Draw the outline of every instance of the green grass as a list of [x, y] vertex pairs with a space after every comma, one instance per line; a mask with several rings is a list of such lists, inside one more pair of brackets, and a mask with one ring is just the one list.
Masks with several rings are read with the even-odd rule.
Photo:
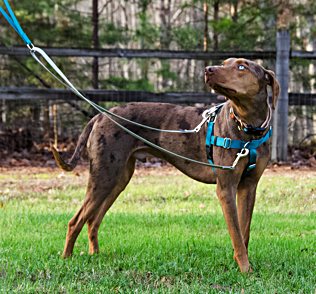
[[51, 173], [31, 174], [3, 173], [0, 178], [0, 292], [7, 293], [132, 293], [278, 293], [315, 293], [316, 275], [316, 219], [315, 208], [316, 180], [315, 173], [266, 173], [259, 186], [252, 226], [250, 246], [250, 259], [254, 272], [250, 274], [241, 274], [232, 258], [233, 252], [219, 204], [215, 195], [215, 186], [203, 185], [177, 173], [169, 172], [165, 174], [161, 172], [137, 175], [110, 210], [101, 226], [99, 235], [101, 254], [89, 257], [86, 228], [80, 233], [72, 259], [62, 260], [61, 255], [68, 221], [79, 207], [84, 195], [86, 174], [70, 174], [59, 176], [56, 171]]

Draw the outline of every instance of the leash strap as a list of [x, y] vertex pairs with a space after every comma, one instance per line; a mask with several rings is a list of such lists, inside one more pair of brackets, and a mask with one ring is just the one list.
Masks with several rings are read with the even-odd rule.
[[[8, 1], [9, 0], [4, 0], [4, 3], [7, 9], [8, 13], [1, 7], [0, 8], [0, 15], [2, 12], [2, 14], [6, 20], [14, 29], [22, 39], [26, 45], [28, 45], [32, 44], [30, 40], [21, 27]], [[9, 12], [9, 16], [8, 14]]]
[[[28, 47], [33, 58], [47, 71], [57, 80], [72, 91], [72, 92], [85, 101], [98, 111], [104, 115], [119, 127], [135, 138], [156, 149], [173, 156], [184, 160], [202, 165], [225, 170], [234, 170], [240, 158], [245, 156], [242, 151], [247, 150], [244, 148], [237, 156], [232, 166], [226, 166], [216, 165], [211, 161], [208, 163], [195, 160], [175, 153], [157, 145], [138, 135], [122, 125], [113, 118], [114, 117], [123, 120], [132, 124], [152, 130], [175, 133], [189, 133], [198, 132], [204, 124], [205, 122], [209, 120], [211, 116], [217, 118], [214, 114], [223, 104], [212, 108], [204, 112], [202, 121], [194, 130], [163, 130], [154, 128], [134, 122], [113, 113], [95, 103], [84, 96], [68, 79], [49, 56], [40, 48], [34, 46], [22, 29], [9, 4], [8, 0], [4, 0], [5, 5], [10, 15], [0, 6], [0, 12], [11, 26], [12, 26]], [[45, 60], [56, 73], [55, 75], [37, 56], [36, 53], [43, 57]], [[207, 137], [212, 141], [212, 137], [207, 133]]]
[[[140, 127], [152, 130], [152, 131], [156, 131], [170, 133], [179, 133], [183, 134], [199, 132], [201, 128], [205, 123], [208, 119], [213, 110], [213, 108], [207, 110], [203, 112], [202, 116], [203, 118], [200, 124], [195, 127], [194, 129], [190, 130], [174, 130], [160, 129], [152, 127], [135, 122], [113, 113], [106, 109], [96, 104], [89, 99], [84, 96], [68, 79], [58, 67], [54, 62], [45, 52], [45, 51], [38, 47], [32, 46], [34, 45], [29, 45], [30, 52], [33, 58], [47, 71], [56, 79], [62, 84], [69, 89], [75, 94], [84, 100], [92, 106], [96, 106], [98, 109], [98, 111], [104, 112], [119, 119]], [[51, 67], [59, 76], [59, 77], [55, 74], [37, 57], [36, 53], [42, 56], [45, 60]]]
[[[208, 163], [195, 160], [175, 153], [171, 151], [157, 145], [138, 135], [122, 125], [111, 117], [115, 117], [131, 123], [135, 125], [145, 126], [129, 120], [111, 112], [107, 110], [85, 97], [82, 93], [77, 90], [74, 86], [57, 66], [49, 56], [40, 48], [33, 46], [29, 46], [31, 54], [36, 61], [46, 70], [54, 77], [60, 82], [68, 88], [74, 93], [88, 103], [94, 108], [105, 115], [114, 123], [129, 134], [134, 137], [148, 145], [163, 152], [182, 159], [205, 166], [209, 166], [213, 168], [217, 168], [225, 170], [232, 170], [235, 168], [232, 166], [226, 166], [216, 165], [212, 163]], [[202, 121], [195, 129], [189, 132], [196, 132], [196, 128], [200, 129], [202, 125], [209, 119], [208, 115], [212, 113], [213, 110], [218, 108], [215, 107], [205, 111], [203, 115], [204, 117]], [[55, 71], [60, 77], [60, 78], [52, 72], [46, 65], [42, 63], [36, 55], [36, 53], [40, 54], [48, 63]], [[178, 132], [182, 132], [182, 131], [166, 130], [162, 131]], [[144, 126], [154, 130], [160, 131], [162, 130]], [[184, 131], [186, 133], [189, 131]]]

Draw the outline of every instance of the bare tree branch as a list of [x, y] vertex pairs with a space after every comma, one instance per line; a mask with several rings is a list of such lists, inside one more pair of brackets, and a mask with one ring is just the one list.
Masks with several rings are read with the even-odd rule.
[[99, 11], [98, 13], [99, 17], [103, 12], [106, 7], [113, 1], [111, 0], [106, 1], [105, 3]]

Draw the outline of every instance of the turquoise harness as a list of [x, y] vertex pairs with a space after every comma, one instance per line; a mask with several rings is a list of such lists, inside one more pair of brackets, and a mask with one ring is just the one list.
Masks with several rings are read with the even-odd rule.
[[213, 150], [212, 146], [221, 147], [227, 149], [237, 149], [241, 150], [245, 148], [249, 150], [249, 161], [247, 167], [247, 171], [251, 171], [256, 167], [257, 153], [257, 148], [263, 144], [263, 143], [267, 142], [272, 135], [272, 129], [271, 125], [267, 133], [259, 139], [248, 141], [248, 142], [240, 140], [235, 140], [230, 138], [224, 137], [226, 138], [215, 136], [214, 133], [214, 126], [217, 116], [221, 109], [224, 104], [220, 104], [211, 117], [207, 127], [206, 138], [206, 145], [207, 155], [208, 161], [212, 164], [214, 164], [213, 159]]

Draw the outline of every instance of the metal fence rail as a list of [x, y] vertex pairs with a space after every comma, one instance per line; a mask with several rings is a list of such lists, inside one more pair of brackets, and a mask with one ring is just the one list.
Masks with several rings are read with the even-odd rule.
[[[91, 87], [89, 70], [91, 58], [95, 57], [99, 58], [100, 66], [100, 81], [104, 82], [112, 76], [122, 78], [124, 71], [122, 64], [132, 65], [132, 69], [128, 68], [132, 81], [141, 78], [143, 73], [139, 68], [138, 58], [142, 62], [148, 59], [155, 64], [171, 64], [170, 70], [176, 72], [187, 64], [194, 64], [190, 69], [195, 69], [190, 74], [185, 70], [181, 71], [181, 76], [173, 84], [177, 86], [168, 88], [168, 85], [161, 87], [155, 85], [153, 89], [145, 92], [141, 85], [135, 90], [117, 90], [84, 89], [83, 92], [92, 100], [99, 103], [112, 102], [105, 106], [111, 106], [118, 102], [154, 102], [183, 103], [190, 104], [201, 103], [210, 105], [223, 102], [224, 97], [211, 93], [203, 92], [203, 74], [205, 61], [216, 61], [225, 59], [229, 57], [240, 57], [263, 60], [267, 68], [280, 68], [282, 62], [290, 62], [292, 67], [298, 61], [303, 60], [315, 69], [316, 51], [292, 51], [288, 45], [285, 49], [286, 58], [278, 56], [277, 51], [204, 52], [200, 51], [142, 50], [113, 48], [109, 49], [63, 48], [43, 48], [49, 55], [58, 58], [68, 58], [74, 66], [66, 70], [72, 80], [77, 79], [74, 83], [80, 85], [81, 79], [88, 79], [83, 88]], [[0, 46], [0, 55], [2, 59], [1, 68], [6, 78], [2, 84], [8, 87], [0, 87], [0, 148], [6, 148], [10, 150], [23, 150], [31, 142], [47, 142], [57, 135], [61, 139], [76, 139], [84, 124], [93, 113], [85, 103], [77, 98], [73, 93], [66, 89], [56, 89], [57, 85], [47, 81], [27, 66], [28, 50], [24, 47], [13, 47], [9, 48]], [[274, 160], [286, 160], [288, 146], [296, 146], [303, 142], [313, 143], [316, 126], [316, 97], [315, 88], [312, 84], [312, 77], [308, 82], [311, 86], [306, 88], [299, 75], [298, 84], [285, 86], [282, 82], [282, 93], [287, 93], [288, 99], [285, 103], [289, 110], [285, 112], [279, 108], [274, 112], [274, 117], [279, 116], [277, 124], [282, 126], [282, 130], [276, 131], [274, 137]], [[43, 88], [28, 87], [31, 83], [23, 81], [24, 73], [8, 71], [7, 64], [10, 59], [16, 60], [16, 68], [22, 67], [25, 72], [30, 74]], [[150, 62], [151, 69], [147, 71], [146, 79], [156, 80], [156, 74], [162, 67], [153, 67]], [[20, 83], [11, 81], [16, 74], [20, 74], [19, 78], [23, 86], [19, 87]], [[90, 58], [88, 63], [84, 63], [82, 57]], [[294, 67], [287, 69], [291, 76]], [[114, 83], [112, 89], [121, 89]], [[111, 89], [105, 84], [99, 84], [107, 89]], [[173, 88], [180, 91], [167, 91]], [[281, 80], [279, 71], [277, 79]], [[287, 116], [288, 122], [283, 118]], [[301, 65], [296, 65], [295, 70]], [[78, 74], [83, 72], [87, 75]], [[80, 62], [84, 64], [81, 68]], [[312, 93], [301, 93], [305, 91]]]
[[[104, 49], [74, 48], [42, 47], [48, 55], [52, 56], [69, 57], [97, 57], [102, 58], [106, 57], [113, 58], [139, 58], [178, 59], [210, 60], [225, 59], [229, 57], [259, 59], [276, 59], [277, 51], [231, 51], [219, 52], [191, 51], [156, 50], [132, 49], [124, 49], [118, 48]], [[0, 55], [17, 56], [28, 56], [29, 54], [28, 49], [24, 47], [8, 47], [0, 46]], [[290, 58], [308, 59], [309, 60], [316, 59], [316, 51], [302, 51], [294, 50], [289, 53]]]

